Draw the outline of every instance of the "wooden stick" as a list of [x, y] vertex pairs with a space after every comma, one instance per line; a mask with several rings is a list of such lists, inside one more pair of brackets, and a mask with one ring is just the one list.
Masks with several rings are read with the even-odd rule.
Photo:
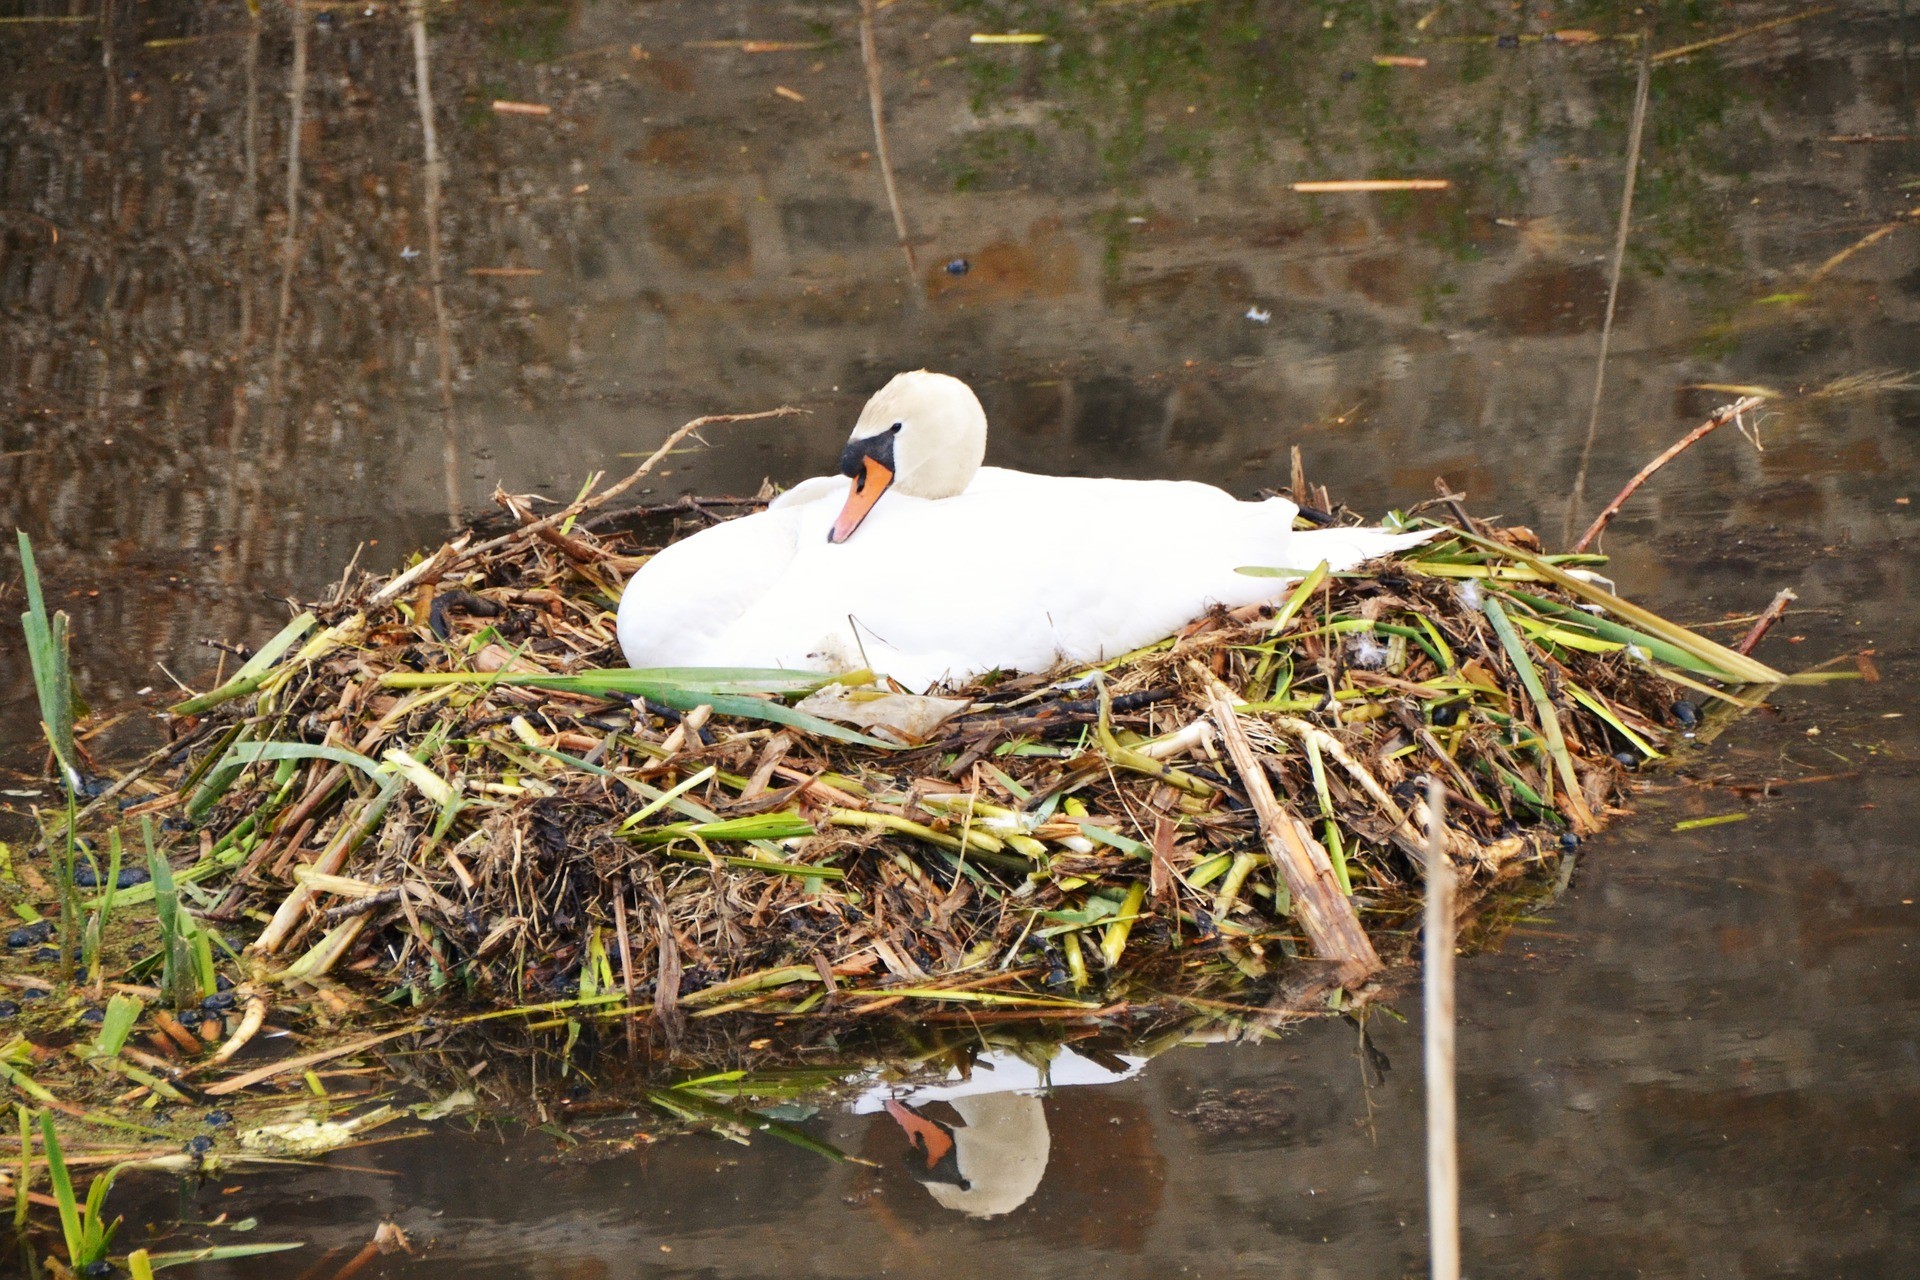
[[1318, 956], [1334, 964], [1342, 984], [1352, 987], [1383, 967], [1351, 904], [1343, 892], [1326, 851], [1302, 831], [1296, 819], [1279, 802], [1237, 715], [1230, 692], [1196, 663], [1193, 670], [1206, 677], [1211, 718], [1234, 763], [1244, 790], [1258, 817], [1266, 850], [1287, 883], [1301, 928]]
[[1454, 954], [1454, 870], [1446, 852], [1443, 790], [1437, 782], [1429, 780], [1427, 800], [1428, 817], [1424, 935], [1424, 1051], [1426, 1084], [1431, 1275], [1434, 1280], [1460, 1280], [1457, 1140], [1456, 1136]]
[[1713, 431], [1764, 403], [1760, 396], [1747, 396], [1722, 408], [1704, 423], [1687, 434], [1640, 470], [1603, 510], [1570, 550], [1576, 554], [1584, 552], [1600, 534], [1625, 503], [1651, 476], [1673, 459]]
[[1791, 588], [1783, 588], [1773, 599], [1741, 641], [1735, 647], [1735, 651], [1743, 655], [1749, 655], [1771, 628], [1785, 612], [1789, 604], [1798, 599], [1796, 594]]

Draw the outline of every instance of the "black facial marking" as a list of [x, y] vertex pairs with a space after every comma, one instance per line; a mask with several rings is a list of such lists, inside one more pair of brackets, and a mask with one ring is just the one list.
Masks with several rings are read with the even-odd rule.
[[892, 430], [848, 442], [840, 458], [839, 473], [854, 478], [856, 493], [864, 487], [866, 473], [863, 463], [869, 456], [891, 471], [896, 470], [894, 463], [895, 434], [899, 429], [899, 423]]

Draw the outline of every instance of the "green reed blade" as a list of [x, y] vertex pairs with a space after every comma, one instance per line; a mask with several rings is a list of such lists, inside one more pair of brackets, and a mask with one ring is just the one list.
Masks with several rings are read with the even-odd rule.
[[1587, 804], [1556, 712], [1524, 643], [1496, 599], [1490, 594], [1482, 601], [1482, 607], [1513, 663], [1530, 698], [1534, 703], [1548, 751], [1567, 790], [1567, 806], [1571, 812], [1576, 830], [1583, 834], [1594, 830], [1597, 824]]

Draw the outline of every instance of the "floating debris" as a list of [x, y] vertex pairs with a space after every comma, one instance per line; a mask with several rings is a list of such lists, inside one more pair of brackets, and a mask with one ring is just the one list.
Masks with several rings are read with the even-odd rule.
[[1297, 193], [1314, 194], [1364, 193], [1407, 191], [1436, 191], [1449, 189], [1452, 183], [1447, 179], [1408, 178], [1404, 179], [1360, 179], [1297, 181], [1291, 184], [1291, 189]]

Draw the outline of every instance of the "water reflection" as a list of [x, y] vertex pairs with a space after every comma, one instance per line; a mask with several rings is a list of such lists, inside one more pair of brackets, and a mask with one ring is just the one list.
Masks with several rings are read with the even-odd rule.
[[[883, 1111], [899, 1125], [914, 1151], [908, 1162], [915, 1178], [941, 1206], [981, 1219], [1009, 1213], [1027, 1202], [1045, 1175], [1052, 1140], [1042, 1095], [1065, 1087], [1112, 1084], [1135, 1076], [1146, 1064], [1146, 1057], [1107, 1053], [1101, 1062], [1063, 1046], [1053, 1051], [1037, 1045], [1025, 1055], [1011, 1051], [989, 1053], [953, 1069], [945, 1082], [918, 1086], [901, 1096], [884, 1084], [865, 1091], [850, 1108], [857, 1115]], [[947, 1103], [959, 1117], [956, 1125], [929, 1113], [934, 1103]]]
[[[802, 403], [813, 415], [679, 459], [659, 490], [743, 491], [828, 470], [862, 400], [898, 368], [942, 367], [981, 389], [1001, 466], [1209, 480], [1244, 494], [1285, 479], [1289, 446], [1303, 445], [1310, 476], [1366, 511], [1425, 499], [1439, 473], [1475, 508], [1558, 529], [1585, 429], [1634, 75], [1624, 46], [1495, 39], [1558, 29], [1617, 30], [1619, 6], [1571, 0], [1536, 5], [907, 3], [878, 10], [891, 153], [919, 267], [909, 275], [877, 164], [854, 6], [698, 3], [429, 6], [425, 34], [444, 192], [430, 211], [413, 8], [213, 7], [154, 0], [47, 27], [0, 27], [0, 520], [32, 532], [59, 605], [73, 613], [80, 684], [103, 705], [212, 667], [204, 636], [258, 642], [278, 626], [281, 596], [321, 591], [363, 540], [375, 566], [442, 536], [449, 507], [443, 424], [459, 423], [458, 507], [481, 507], [493, 486], [562, 495], [700, 413]], [[1607, 536], [1622, 587], [1690, 622], [1758, 607], [1781, 585], [1802, 599], [1763, 656], [1788, 665], [1871, 643], [1885, 682], [1795, 694], [1680, 780], [1655, 779], [1647, 819], [1589, 854], [1564, 907], [1463, 966], [1467, 1249], [1479, 1275], [1914, 1274], [1917, 896], [1902, 818], [1913, 806], [1914, 506], [1920, 401], [1893, 381], [1782, 405], [1763, 426], [1764, 454], [1725, 433], [1651, 484]], [[166, 1192], [134, 1221], [206, 1220], [244, 1205], [269, 1231], [353, 1253], [383, 1216], [436, 1243], [416, 1274], [888, 1273], [1159, 1274], [1198, 1264], [1275, 1274], [1404, 1274], [1421, 1269], [1417, 1076], [1365, 1079], [1350, 1029], [1331, 1023], [1277, 1045], [1165, 1055], [1125, 1082], [1046, 1096], [1046, 1173], [1019, 1209], [981, 1220], [947, 1210], [900, 1164], [907, 1136], [884, 1114], [820, 1120], [818, 1132], [879, 1166], [835, 1165], [778, 1144], [660, 1143], [589, 1165], [543, 1137], [458, 1137], [359, 1153], [227, 1196], [217, 1182]], [[1604, 494], [1741, 385], [1817, 389], [1856, 373], [1920, 369], [1920, 263], [1905, 224], [1822, 275], [1821, 265], [1908, 210], [1920, 152], [1914, 129], [1913, 18], [1887, 0], [1860, 3], [1653, 69], [1644, 159], [1588, 493]], [[1648, 6], [1659, 48], [1800, 10], [1786, 4]], [[1780, 790], [1746, 823], [1676, 836], [1671, 822], [1734, 805], [1715, 776], [1847, 777]], [[1387, 173], [1450, 177], [1444, 197], [1298, 197], [1290, 181]], [[17, 633], [0, 627], [0, 743], [32, 738], [31, 695]], [[1409, 1062], [1418, 1027], [1374, 1024], [1383, 1050]], [[1046, 33], [1041, 46], [971, 45], [974, 31]], [[1419, 52], [1424, 70], [1376, 66], [1374, 54]], [[547, 116], [496, 113], [496, 99], [551, 107]]]

